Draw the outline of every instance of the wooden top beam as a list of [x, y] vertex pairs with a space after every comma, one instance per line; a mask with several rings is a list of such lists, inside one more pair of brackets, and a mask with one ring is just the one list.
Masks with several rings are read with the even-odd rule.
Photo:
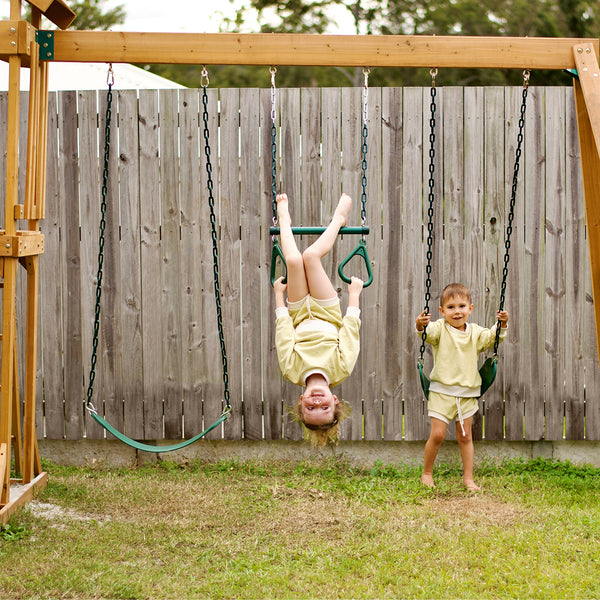
[[285, 65], [395, 67], [575, 69], [573, 47], [579, 43], [592, 45], [600, 56], [599, 39], [436, 36], [274, 34], [248, 34], [220, 33], [214, 34], [78, 31], [55, 31], [54, 60], [66, 62], [121, 62], [162, 64], [251, 65]]

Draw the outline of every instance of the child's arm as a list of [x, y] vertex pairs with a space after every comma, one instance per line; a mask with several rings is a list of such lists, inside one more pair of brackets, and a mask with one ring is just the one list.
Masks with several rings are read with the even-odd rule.
[[283, 284], [283, 277], [279, 277], [274, 283], [273, 285], [275, 296], [276, 308], [285, 308], [285, 292], [287, 288], [287, 284]]
[[359, 277], [352, 276], [350, 285], [348, 283], [349, 295], [348, 306], [360, 308], [360, 295], [363, 289], [363, 282]]
[[422, 332], [429, 323], [431, 318], [429, 314], [424, 310], [417, 318], [416, 321], [416, 328], [418, 332]]
[[501, 328], [507, 328], [507, 324], [509, 319], [509, 314], [507, 311], [503, 310], [497, 312], [497, 316], [498, 322], [499, 320], [501, 324]]

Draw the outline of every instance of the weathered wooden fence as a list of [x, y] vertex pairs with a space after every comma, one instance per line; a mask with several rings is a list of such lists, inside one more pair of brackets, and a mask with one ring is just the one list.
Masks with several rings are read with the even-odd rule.
[[[205, 169], [201, 90], [114, 91], [101, 323], [94, 405], [112, 424], [136, 439], [174, 439], [193, 435], [220, 416], [223, 404], [220, 356], [214, 305], [212, 255]], [[600, 439], [599, 368], [595, 337], [575, 112], [571, 88], [530, 87], [506, 303], [511, 315], [509, 336], [500, 348], [499, 378], [485, 397], [475, 424], [476, 436], [491, 440]], [[354, 374], [336, 390], [355, 410], [341, 427], [342, 440], [424, 440], [429, 422], [415, 371], [419, 344], [414, 322], [424, 304], [425, 218], [429, 153], [429, 89], [370, 89], [368, 133], [368, 247], [376, 280], [362, 295], [361, 353]], [[301, 429], [289, 419], [284, 405], [296, 402], [300, 389], [281, 381], [274, 346], [274, 301], [269, 281], [271, 205], [271, 101], [269, 89], [212, 89], [209, 94], [212, 170], [218, 214], [222, 303], [233, 413], [222, 430], [216, 430], [207, 437], [231, 439], [300, 439]], [[53, 439], [103, 438], [104, 432], [86, 415], [84, 403], [91, 351], [97, 266], [105, 93], [63, 92], [50, 97], [47, 216], [41, 227], [47, 240], [41, 263], [38, 434]], [[521, 88], [450, 88], [437, 88], [435, 155], [437, 175], [432, 306], [435, 314], [441, 287], [454, 279], [473, 289], [475, 322], [492, 326], [499, 299], [506, 210], [510, 194], [521, 94]], [[281, 89], [278, 98], [280, 188], [289, 194], [294, 225], [326, 224], [342, 190], [354, 197], [352, 224], [359, 224], [361, 177], [361, 88], [344, 89]], [[357, 240], [342, 238], [327, 262], [331, 273]], [[0, 127], [6, 132], [6, 96], [0, 96]], [[339, 282], [344, 307], [347, 287]]]

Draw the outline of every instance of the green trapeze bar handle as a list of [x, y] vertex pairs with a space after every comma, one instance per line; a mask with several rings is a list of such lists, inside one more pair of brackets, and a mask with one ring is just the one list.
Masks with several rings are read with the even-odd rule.
[[128, 437], [117, 430], [98, 414], [96, 412], [90, 411], [92, 418], [111, 434], [124, 443], [136, 449], [148, 452], [161, 453], [165, 453], [181, 449], [193, 443], [201, 438], [215, 428], [227, 418], [229, 411], [223, 413], [217, 421], [201, 433], [194, 437], [174, 445], [166, 446], [151, 445], [138, 442]]
[[285, 271], [284, 277], [282, 282], [287, 284], [287, 267], [283, 253], [280, 246], [277, 241], [273, 241], [271, 263], [270, 274], [270, 280], [272, 287], [276, 279], [276, 267], [277, 259], [280, 258]]
[[341, 262], [338, 268], [338, 273], [341, 279], [346, 283], [350, 283], [351, 279], [346, 276], [343, 271], [344, 267], [350, 260], [356, 256], [359, 256], [363, 258], [367, 271], [368, 276], [367, 280], [363, 283], [363, 287], [367, 287], [373, 282], [373, 275], [368, 254], [365, 240], [361, 240], [351, 253]]
[[[317, 235], [323, 233], [326, 229], [326, 227], [319, 227], [301, 226], [299, 227], [292, 227], [292, 233], [300, 235], [304, 234], [307, 235]], [[339, 234], [354, 235], [368, 235], [370, 230], [368, 226], [345, 226], [340, 228]], [[280, 235], [280, 228], [275, 226], [270, 226], [270, 235]]]

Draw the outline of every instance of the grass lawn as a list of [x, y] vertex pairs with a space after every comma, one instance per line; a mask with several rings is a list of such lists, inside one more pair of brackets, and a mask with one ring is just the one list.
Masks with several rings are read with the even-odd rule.
[[134, 469], [70, 468], [45, 463], [50, 482], [42, 494], [0, 531], [0, 598], [262, 598], [600, 598], [600, 469], [540, 460], [529, 462], [515, 461], [479, 466], [475, 474], [484, 491], [472, 495], [464, 490], [458, 466], [437, 466], [435, 491], [420, 486], [420, 467], [379, 465], [369, 470], [334, 461], [303, 463], [194, 463], [184, 466], [164, 462]]

